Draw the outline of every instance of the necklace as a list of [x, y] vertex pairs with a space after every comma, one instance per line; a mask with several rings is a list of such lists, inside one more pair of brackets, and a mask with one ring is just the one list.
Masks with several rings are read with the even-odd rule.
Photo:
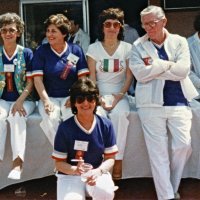
[[105, 44], [105, 42], [102, 42], [102, 43], [104, 47], [104, 48], [109, 49], [111, 50], [116, 48], [118, 46], [119, 42], [118, 40], [116, 43], [110, 44]]

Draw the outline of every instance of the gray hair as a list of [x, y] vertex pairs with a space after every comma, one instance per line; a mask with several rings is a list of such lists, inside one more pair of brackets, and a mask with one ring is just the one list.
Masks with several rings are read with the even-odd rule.
[[165, 18], [165, 14], [162, 8], [157, 6], [151, 5], [147, 7], [140, 12], [140, 16], [142, 17], [146, 15], [151, 13], [157, 16], [158, 20], [159, 19]]

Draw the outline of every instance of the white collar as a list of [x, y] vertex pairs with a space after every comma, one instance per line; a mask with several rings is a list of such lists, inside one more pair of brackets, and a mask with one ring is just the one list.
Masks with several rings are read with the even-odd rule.
[[51, 49], [57, 56], [61, 57], [67, 50], [68, 46], [66, 42], [64, 43], [66, 44], [64, 50], [60, 53], [56, 52], [51, 46], [50, 44]]
[[11, 61], [17, 53], [18, 46], [16, 46], [16, 48], [12, 56], [10, 57], [8, 56], [4, 48], [3, 46], [3, 52], [6, 57], [9, 61]]
[[96, 125], [96, 117], [94, 114], [94, 118], [91, 128], [88, 130], [86, 130], [79, 122], [75, 114], [74, 119], [79, 128], [87, 134], [91, 134]]

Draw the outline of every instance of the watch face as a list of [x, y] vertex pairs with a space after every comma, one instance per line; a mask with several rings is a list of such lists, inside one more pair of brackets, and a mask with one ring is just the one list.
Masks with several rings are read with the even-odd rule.
[[103, 169], [100, 168], [101, 173], [103, 174], [107, 173], [107, 170]]

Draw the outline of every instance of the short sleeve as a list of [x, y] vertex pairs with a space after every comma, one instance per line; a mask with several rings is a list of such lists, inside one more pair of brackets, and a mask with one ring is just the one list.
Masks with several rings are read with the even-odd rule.
[[35, 76], [42, 76], [43, 74], [43, 69], [45, 64], [45, 60], [43, 56], [43, 45], [39, 47], [35, 50], [34, 55], [32, 61], [32, 75]]
[[104, 121], [105, 125], [106, 125], [104, 130], [103, 132], [103, 136], [105, 148], [104, 153], [107, 154], [116, 154], [118, 151], [117, 144], [116, 146], [116, 141], [115, 132], [112, 124], [110, 120], [105, 118]]
[[54, 149], [52, 154], [52, 158], [56, 160], [66, 160], [67, 156], [67, 143], [65, 139], [65, 135], [66, 129], [64, 122], [60, 124], [57, 131], [54, 142]]
[[26, 65], [26, 77], [28, 78], [32, 76], [32, 67], [31, 63], [32, 63], [33, 54], [32, 50], [28, 48], [24, 48], [24, 52], [22, 53], [24, 53], [24, 57]]
[[124, 42], [125, 44], [125, 49], [124, 47], [125, 51], [125, 59], [130, 59], [132, 46], [131, 44]]
[[90, 57], [94, 60], [97, 61], [96, 51], [97, 53], [98, 51], [98, 50], [97, 46], [99, 42], [98, 41], [94, 43], [90, 45], [89, 44], [88, 50], [86, 54], [86, 55]]
[[79, 59], [76, 65], [78, 74], [78, 76], [86, 75], [89, 74], [89, 70], [87, 64], [84, 53], [82, 49], [79, 45], [73, 44], [69, 44], [71, 47], [71, 52], [75, 55], [79, 57]]

